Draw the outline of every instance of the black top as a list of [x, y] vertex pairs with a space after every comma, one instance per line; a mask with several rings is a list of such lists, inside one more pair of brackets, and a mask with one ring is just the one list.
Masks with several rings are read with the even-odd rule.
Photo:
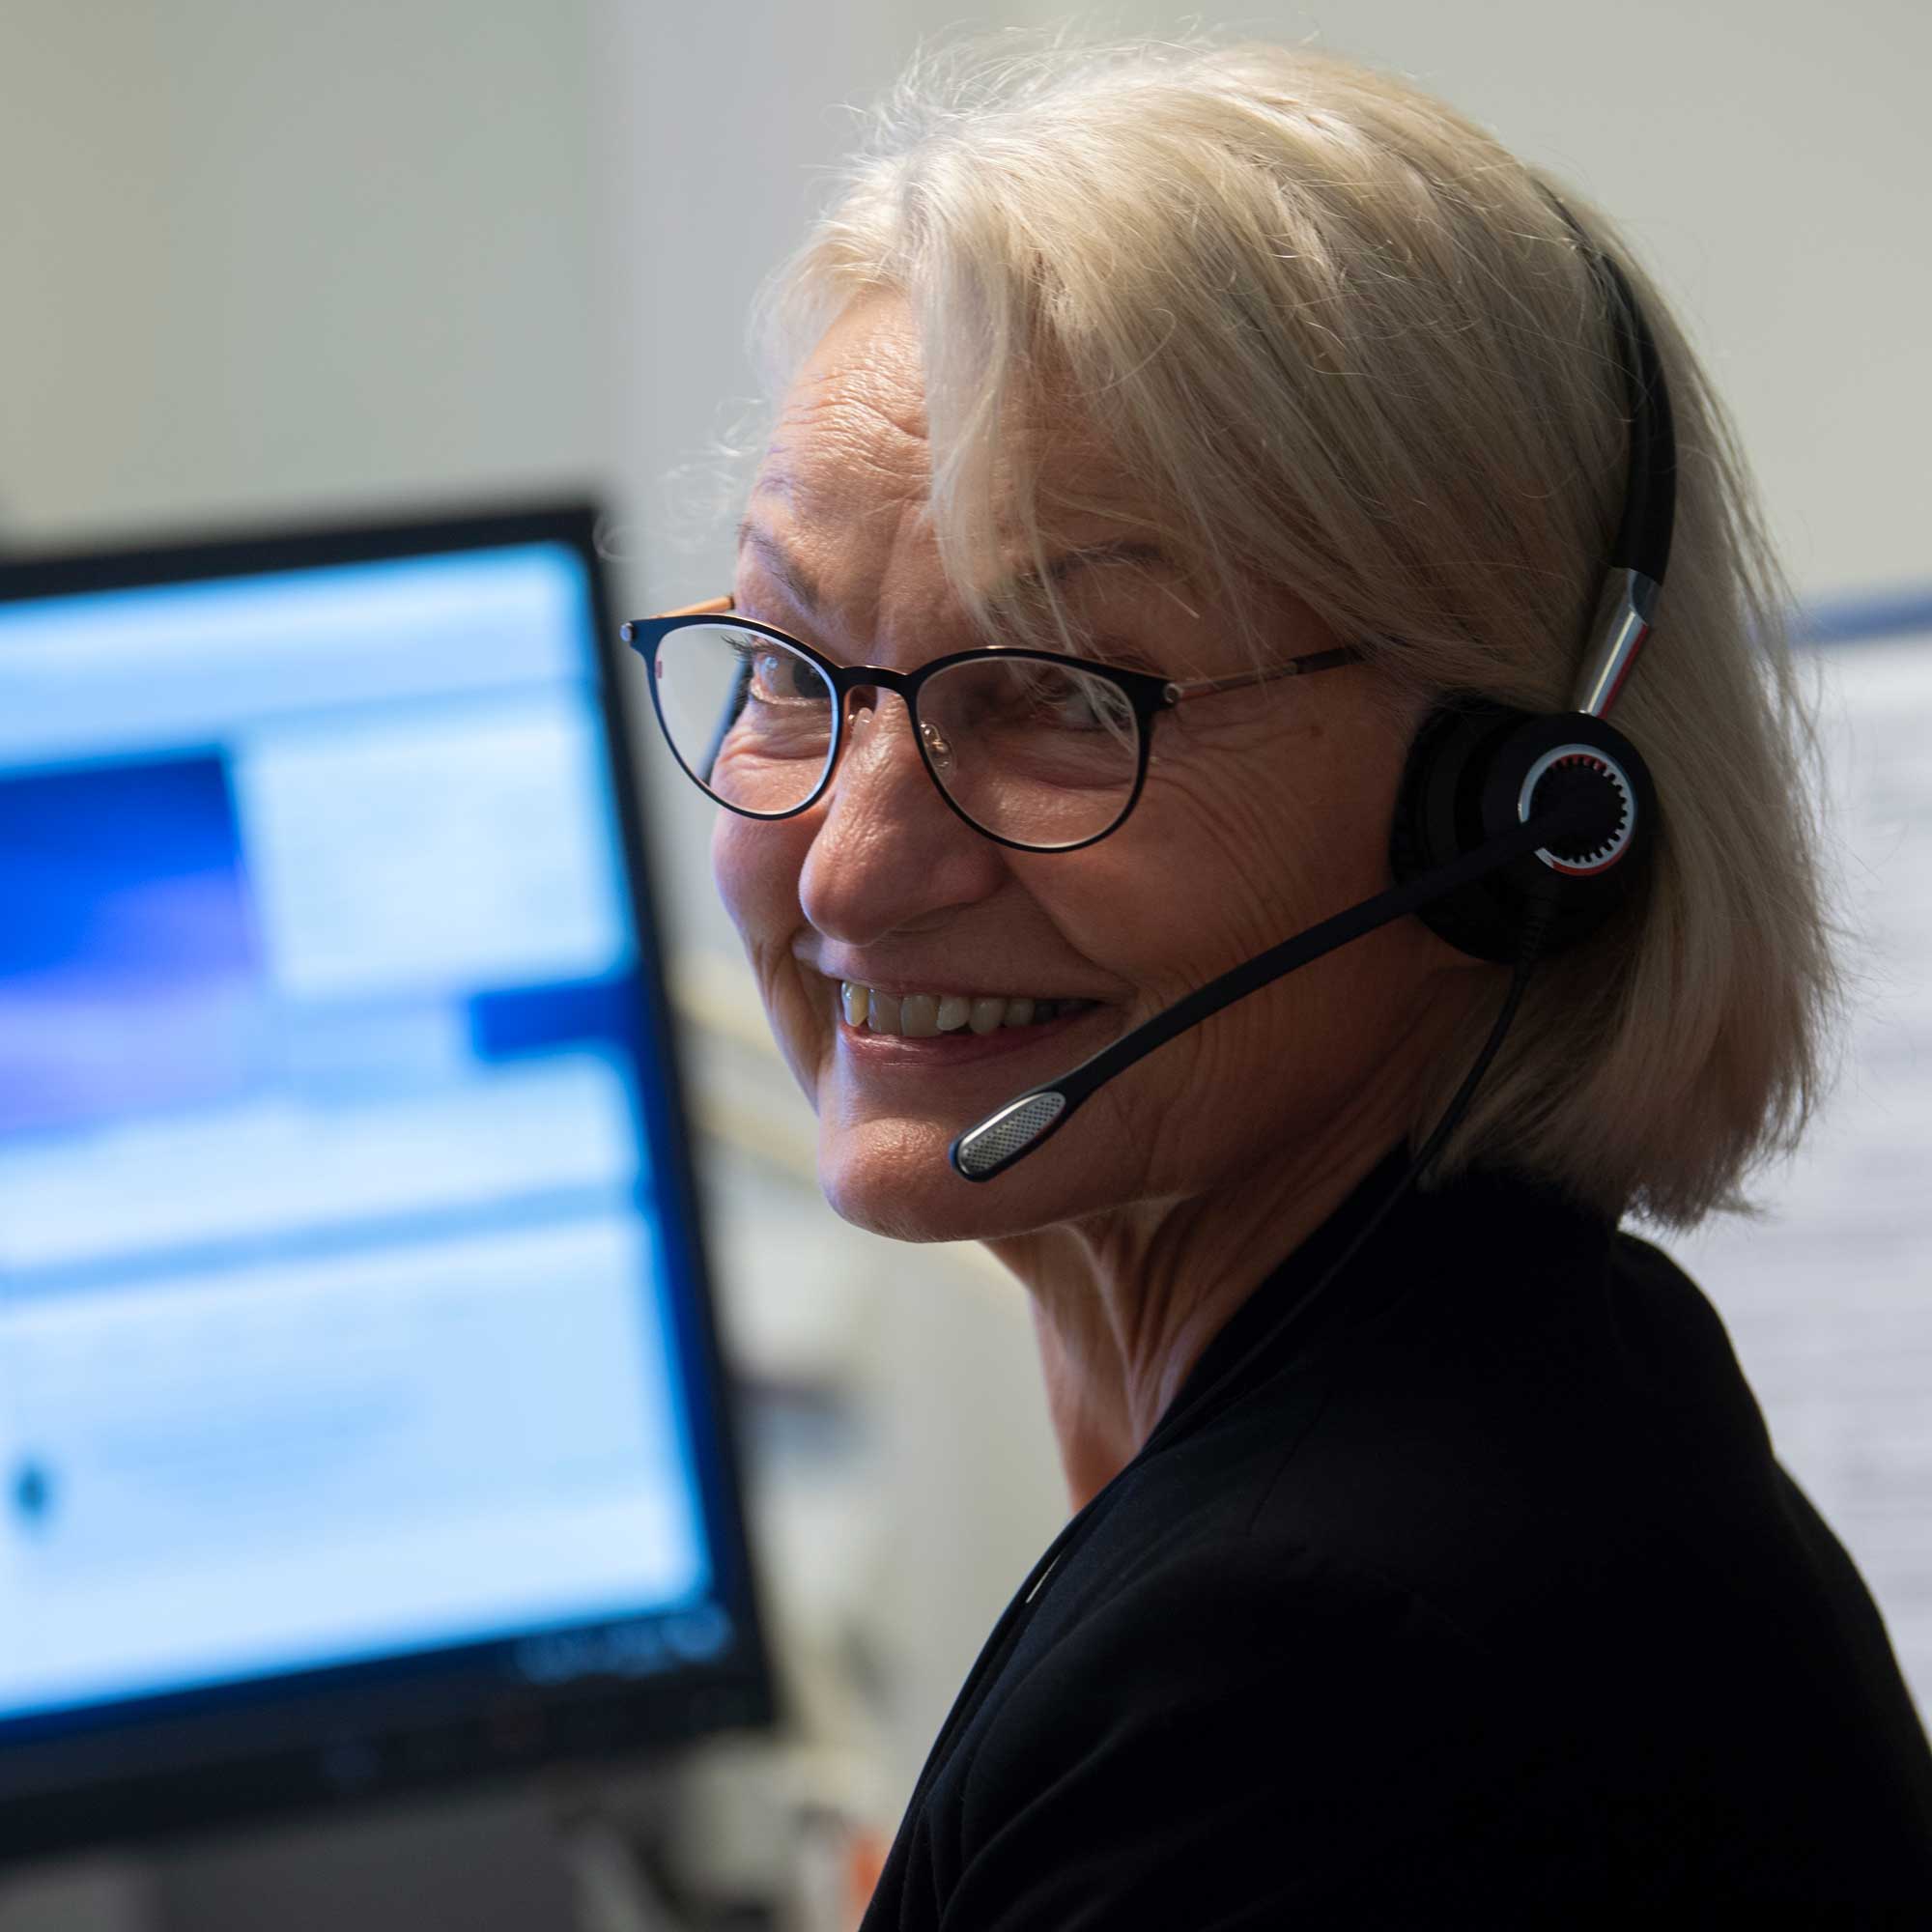
[[1648, 1922], [1713, 1901], [1826, 1908], [1818, 1923], [1932, 1923], [1932, 1758], [1873, 1603], [1844, 1549], [1777, 1461], [1717, 1314], [1661, 1252], [1518, 1177], [1477, 1176], [1400, 1203], [1313, 1304], [1269, 1337], [1403, 1172], [1394, 1154], [1260, 1287], [1205, 1351], [1146, 1450], [1087, 1507], [1030, 1605], [1017, 1597], [983, 1650], [927, 1761], [864, 1926], [1001, 1932], [1298, 1926]]

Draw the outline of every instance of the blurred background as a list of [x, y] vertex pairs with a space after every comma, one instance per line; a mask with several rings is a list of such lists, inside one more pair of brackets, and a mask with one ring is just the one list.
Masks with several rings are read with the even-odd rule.
[[[638, 613], [715, 594], [728, 582], [729, 523], [713, 452], [755, 404], [742, 324], [757, 282], [792, 244], [856, 130], [853, 116], [932, 35], [1058, 23], [1061, 10], [1021, 0], [968, 15], [930, 0], [675, 7], [640, 0], [5, 0], [0, 34], [0, 556], [592, 494], [609, 508], [615, 603]], [[1830, 15], [1761, 0], [1631, 0], [1612, 14], [1570, 0], [1353, 0], [1327, 8], [1254, 8], [1211, 23], [1317, 43], [1410, 73], [1613, 213], [1675, 303], [1737, 417], [1815, 645], [1828, 658], [1840, 878], [1859, 953], [1860, 1022], [1838, 1099], [1804, 1158], [1762, 1187], [1766, 1215], [1669, 1244], [1719, 1305], [1785, 1462], [1854, 1551], [1924, 1710], [1932, 1690], [1932, 1233], [1921, 1178], [1932, 1128], [1932, 497], [1924, 185], [1932, 176], [1932, 13], [1909, 0], [1849, 0]], [[808, 1112], [778, 1063], [706, 870], [703, 802], [641, 740], [642, 811], [689, 1071], [724, 1350], [741, 1391], [752, 1538], [788, 1723], [780, 1743], [725, 1742], [641, 1773], [633, 1806], [678, 1820], [673, 1853], [692, 1896], [770, 1891], [823, 1810], [838, 1872], [891, 1826], [983, 1634], [1065, 1513], [1023, 1296], [975, 1251], [894, 1248], [842, 1227], [815, 1195]], [[571, 1839], [551, 1792], [496, 1785], [480, 1794], [0, 1871], [0, 1929], [556, 1923], [632, 1909], [597, 1891], [601, 1839]], [[1102, 25], [1159, 33], [1198, 18], [1159, 6], [1116, 6]], [[839, 1875], [787, 1923], [840, 1924]]]

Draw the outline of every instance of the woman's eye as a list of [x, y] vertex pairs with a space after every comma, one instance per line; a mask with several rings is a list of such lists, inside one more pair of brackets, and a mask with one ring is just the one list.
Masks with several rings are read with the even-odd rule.
[[749, 662], [749, 682], [752, 693], [763, 702], [795, 703], [802, 701], [822, 701], [829, 696], [822, 679], [810, 663], [790, 653], [766, 647], [743, 652]]
[[1040, 679], [1035, 699], [1039, 711], [1061, 728], [1072, 730], [1117, 729], [1127, 707], [1120, 689], [1100, 679], [1077, 673], [1051, 671]]
[[1065, 727], [1078, 729], [1091, 728], [1099, 722], [1092, 692], [1072, 680], [1063, 680], [1057, 689], [1049, 689], [1043, 696], [1046, 709], [1051, 713], [1055, 723]]

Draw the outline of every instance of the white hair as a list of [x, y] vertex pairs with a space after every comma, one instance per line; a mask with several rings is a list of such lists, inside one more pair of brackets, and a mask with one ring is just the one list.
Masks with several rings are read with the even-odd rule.
[[[837, 314], [867, 292], [903, 296], [917, 316], [927, 371], [935, 526], [949, 575], [971, 610], [989, 555], [1018, 539], [1043, 566], [1043, 504], [1026, 425], [1042, 406], [1074, 410], [1157, 504], [1176, 546], [1244, 623], [1269, 585], [1289, 588], [1342, 637], [1363, 643], [1408, 703], [1461, 691], [1541, 711], [1567, 703], [1625, 487], [1628, 405], [1604, 287], [1538, 175], [1467, 120], [1403, 81], [1321, 53], [1267, 45], [1158, 43], [924, 61], [886, 102], [837, 201], [767, 289], [759, 336], [774, 395]], [[1504, 1161], [1605, 1210], [1689, 1227], [1713, 1208], [1745, 1208], [1741, 1182], [1758, 1161], [1793, 1147], [1821, 1090], [1837, 981], [1815, 854], [1815, 743], [1784, 628], [1789, 600], [1763, 534], [1732, 431], [1665, 304], [1605, 220], [1566, 187], [1562, 202], [1634, 287], [1656, 340], [1676, 411], [1678, 523], [1659, 630], [1616, 717], [1651, 765], [1663, 810], [1646, 892], [1593, 941], [1539, 968], [1508, 1042], [1433, 1174]], [[1477, 1012], [1419, 1095], [1410, 1141], [1426, 1136], [1477, 1049], [1489, 1016]]]

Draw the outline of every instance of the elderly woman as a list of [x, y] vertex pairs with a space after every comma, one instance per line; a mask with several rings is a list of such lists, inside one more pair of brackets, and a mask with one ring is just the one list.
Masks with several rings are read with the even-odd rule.
[[1804, 1122], [1833, 996], [1793, 670], [1776, 645], [1781, 597], [1718, 410], [1682, 338], [1605, 224], [1444, 106], [1394, 80], [1309, 53], [1250, 46], [1082, 53], [974, 76], [899, 116], [776, 285], [770, 330], [783, 400], [748, 505], [730, 597], [631, 628], [678, 760], [720, 803], [714, 863], [786, 1058], [817, 1112], [823, 1189], [847, 1220], [905, 1240], [980, 1239], [1027, 1287], [1074, 1516], [991, 1635], [921, 1776], [867, 1925], [965, 1929], [1557, 1922], [1751, 1899], [1850, 1923], [1932, 1895], [1932, 1761], [1877, 1613], [1846, 1553], [1777, 1462], [1717, 1316], [1663, 1253], [1617, 1228], [1627, 1212], [1688, 1229]]

